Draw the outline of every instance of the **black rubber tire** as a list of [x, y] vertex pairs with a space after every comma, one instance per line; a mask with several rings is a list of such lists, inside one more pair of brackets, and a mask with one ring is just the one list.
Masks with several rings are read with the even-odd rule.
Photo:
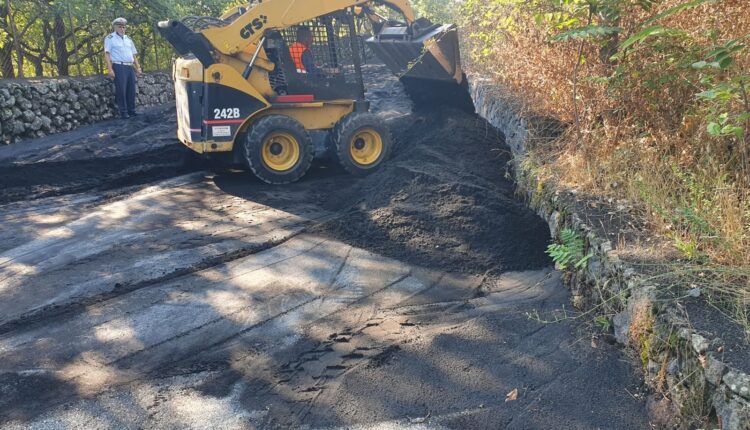
[[[280, 115], [268, 115], [257, 120], [246, 134], [245, 147], [245, 159], [250, 170], [261, 180], [270, 184], [283, 184], [297, 181], [306, 173], [312, 162], [314, 155], [314, 149], [308, 132], [300, 123], [291, 117]], [[266, 165], [263, 159], [262, 151], [263, 143], [269, 134], [275, 132], [283, 132], [293, 136], [299, 146], [299, 157], [295, 165], [284, 171], [275, 170]]]
[[[389, 155], [392, 149], [392, 140], [390, 131], [383, 121], [373, 114], [367, 113], [358, 113], [354, 112], [349, 114], [340, 120], [335, 126], [331, 132], [330, 137], [338, 160], [341, 166], [348, 172], [354, 175], [365, 175], [373, 172], [380, 168]], [[354, 160], [351, 154], [350, 146], [355, 135], [359, 131], [367, 128], [371, 129], [379, 134], [382, 142], [382, 149], [380, 154], [376, 160], [366, 165], [361, 164]]]

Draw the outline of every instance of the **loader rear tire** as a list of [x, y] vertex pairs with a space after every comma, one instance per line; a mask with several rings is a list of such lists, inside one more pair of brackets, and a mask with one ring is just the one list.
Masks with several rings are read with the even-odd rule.
[[309, 134], [301, 124], [291, 117], [280, 115], [270, 115], [258, 119], [251, 127], [246, 135], [245, 148], [245, 157], [250, 170], [261, 180], [270, 184], [282, 184], [289, 183], [299, 180], [309, 168], [313, 159], [314, 151]]
[[331, 137], [337, 156], [338, 160], [342, 167], [350, 173], [356, 175], [364, 175], [374, 172], [383, 164], [392, 149], [392, 140], [389, 130], [378, 117], [372, 114], [355, 112], [346, 116], [337, 123], [331, 133]]

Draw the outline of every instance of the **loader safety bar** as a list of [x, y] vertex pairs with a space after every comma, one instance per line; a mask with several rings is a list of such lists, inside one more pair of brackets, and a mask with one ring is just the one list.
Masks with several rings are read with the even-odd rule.
[[216, 62], [211, 51], [210, 45], [203, 35], [190, 30], [185, 24], [180, 21], [174, 20], [161, 21], [157, 24], [157, 28], [160, 34], [174, 47], [178, 54], [185, 55], [192, 53], [201, 63], [206, 69]]

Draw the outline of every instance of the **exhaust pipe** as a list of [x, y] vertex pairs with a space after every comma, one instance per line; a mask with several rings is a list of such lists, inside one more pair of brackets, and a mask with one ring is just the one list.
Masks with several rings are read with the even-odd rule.
[[216, 62], [212, 54], [210, 45], [203, 35], [190, 30], [185, 24], [177, 20], [168, 20], [166, 21], [161, 21], [156, 25], [159, 32], [174, 48], [179, 55], [187, 55], [191, 53], [200, 61], [205, 69]]

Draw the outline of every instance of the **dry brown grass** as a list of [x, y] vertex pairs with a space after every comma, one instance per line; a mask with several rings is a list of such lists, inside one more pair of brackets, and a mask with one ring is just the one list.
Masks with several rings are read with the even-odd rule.
[[[718, 269], [713, 273], [732, 273], [707, 286], [747, 310], [750, 294], [750, 187], [748, 165], [748, 129], [743, 139], [711, 137], [706, 130], [712, 114], [711, 107], [695, 98], [703, 89], [699, 74], [689, 64], [704, 57], [712, 45], [743, 36], [750, 31], [750, 10], [745, 0], [727, 0], [701, 6], [660, 20], [659, 24], [683, 30], [689, 37], [659, 40], [656, 44], [637, 45], [624, 60], [609, 62], [600, 50], [601, 44], [585, 41], [550, 42], [550, 32], [531, 18], [538, 5], [531, 1], [515, 9], [493, 0], [480, 7], [495, 14], [493, 18], [485, 20], [470, 18], [463, 23], [465, 46], [473, 58], [471, 66], [500, 81], [522, 97], [529, 111], [558, 118], [570, 126], [561, 138], [533, 148], [531, 155], [538, 165], [537, 170], [561, 185], [620, 200], [624, 199], [643, 211], [649, 225], [675, 245], [689, 263]], [[627, 38], [644, 19], [685, 1], [667, 0], [649, 13], [633, 9], [623, 14], [620, 23]], [[750, 56], [746, 50], [736, 57], [735, 73], [749, 73]], [[739, 114], [748, 107], [739, 100], [726, 108]]]

